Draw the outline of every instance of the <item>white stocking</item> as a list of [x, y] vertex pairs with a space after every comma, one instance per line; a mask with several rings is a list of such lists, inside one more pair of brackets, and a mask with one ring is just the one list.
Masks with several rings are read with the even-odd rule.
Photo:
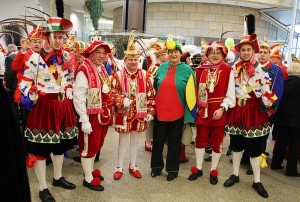
[[232, 152], [233, 169], [233, 174], [237, 176], [239, 176], [239, 171], [241, 160], [243, 155], [243, 151], [239, 152]]
[[81, 156], [81, 162], [84, 174], [85, 181], [89, 183], [91, 182], [93, 178], [92, 174], [93, 168], [93, 158], [82, 158]]
[[120, 133], [119, 135], [119, 139], [118, 156], [118, 167], [124, 168], [123, 167], [123, 165], [126, 151], [128, 147], [129, 143], [129, 139], [130, 133]]
[[153, 130], [151, 130], [150, 131], [149, 126], [151, 122], [146, 123], [148, 124], [148, 126], [145, 132], [145, 136], [146, 146], [150, 147], [152, 145], [151, 142], [152, 141], [151, 136], [153, 136], [149, 133], [152, 131], [153, 133]]
[[54, 174], [54, 179], [59, 180], [62, 176], [62, 168], [64, 156], [64, 154], [60, 155], [55, 155], [51, 154], [52, 162], [53, 162]]
[[196, 164], [196, 166], [199, 170], [203, 170], [202, 169], [203, 160], [205, 152], [205, 148], [200, 148], [200, 149], [195, 147]]
[[36, 174], [38, 180], [39, 186], [39, 190], [42, 191], [45, 189], [47, 189], [46, 176], [46, 159], [42, 160], [36, 160], [34, 167], [34, 170]]
[[260, 182], [260, 162], [259, 157], [253, 157], [255, 158], [250, 158], [250, 162], [253, 170], [254, 180], [255, 183]]
[[138, 146], [140, 134], [140, 132], [132, 131], [130, 135], [130, 162], [131, 168], [134, 168], [136, 166], [136, 162]]
[[213, 150], [212, 152], [212, 159], [211, 166], [211, 170], [217, 170], [217, 167], [219, 162], [220, 156], [221, 158], [221, 153], [215, 153]]

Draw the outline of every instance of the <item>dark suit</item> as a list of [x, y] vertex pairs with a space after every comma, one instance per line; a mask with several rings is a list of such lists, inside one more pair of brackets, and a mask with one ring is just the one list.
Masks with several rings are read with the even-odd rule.
[[10, 107], [8, 97], [5, 92], [4, 87], [0, 84], [0, 109], [1, 113], [0, 120], [0, 129], [6, 132], [1, 132], [2, 136], [1, 141], [2, 146], [1, 148], [2, 158], [2, 162], [4, 166], [2, 166], [3, 171], [1, 178], [3, 183], [5, 184], [9, 182], [14, 184], [17, 186], [15, 187], [5, 185], [1, 187], [1, 192], [8, 194], [7, 197], [10, 197], [5, 201], [24, 202], [30, 202], [31, 200], [30, 190], [28, 176], [26, 166], [26, 156], [24, 147], [23, 140], [18, 122], [13, 115], [11, 105]]
[[5, 60], [5, 74], [6, 88], [11, 89], [7, 92], [9, 99], [10, 103], [13, 109], [13, 112], [14, 114], [17, 118], [19, 121], [19, 114], [18, 103], [14, 102], [14, 94], [17, 87], [17, 82], [18, 84], [17, 77], [17, 72], [13, 71], [12, 67], [12, 63], [16, 55], [17, 54], [11, 54], [7, 56]]
[[284, 158], [286, 148], [288, 144], [287, 158], [287, 162], [286, 175], [292, 175], [297, 174], [297, 151], [299, 146], [300, 138], [300, 109], [299, 105], [300, 101], [300, 77], [296, 76], [289, 76], [284, 82], [284, 90], [282, 98], [279, 106], [274, 116], [274, 125], [278, 131], [274, 148], [271, 168], [279, 168]]

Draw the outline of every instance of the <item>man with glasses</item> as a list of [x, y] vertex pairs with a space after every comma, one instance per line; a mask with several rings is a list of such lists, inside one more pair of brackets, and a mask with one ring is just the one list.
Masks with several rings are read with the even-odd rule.
[[198, 115], [195, 124], [196, 124], [197, 134], [195, 144], [196, 166], [191, 167], [192, 174], [187, 178], [191, 181], [195, 180], [199, 177], [203, 175], [202, 168], [203, 160], [205, 152], [205, 147], [209, 144], [212, 149], [212, 159], [210, 173], [210, 183], [215, 186], [218, 182], [218, 172], [217, 168], [221, 154], [220, 147], [223, 140], [225, 127], [227, 110], [234, 107], [236, 103], [235, 96], [233, 69], [225, 63], [225, 59], [228, 53], [227, 47], [221, 41], [217, 41], [208, 44], [205, 54], [209, 61], [208, 63], [202, 63], [201, 68], [196, 69], [198, 92], [197, 105], [198, 103]]

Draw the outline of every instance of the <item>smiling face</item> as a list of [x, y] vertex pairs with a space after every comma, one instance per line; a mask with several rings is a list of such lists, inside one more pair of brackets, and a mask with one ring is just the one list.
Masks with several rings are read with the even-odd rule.
[[91, 54], [90, 52], [89, 58], [95, 65], [99, 66], [104, 63], [105, 59], [106, 61], [107, 54], [104, 48], [100, 46], [101, 47], [96, 48]]
[[211, 49], [213, 50], [209, 50], [208, 55], [208, 59], [211, 64], [217, 64], [224, 60], [224, 58], [222, 53], [220, 49]]
[[253, 47], [251, 45], [245, 44], [241, 46], [240, 51], [240, 58], [244, 61], [250, 61], [250, 60], [252, 57], [254, 53]]
[[171, 66], [172, 65], [176, 65], [180, 63], [181, 62], [181, 58], [182, 54], [178, 49], [173, 49], [175, 50], [169, 50], [168, 54]]
[[127, 57], [126, 59], [125, 57], [124, 63], [125, 61], [126, 68], [130, 73], [134, 73], [137, 69], [138, 67], [138, 63], [139, 59], [135, 57]]
[[48, 39], [49, 43], [54, 50], [60, 50], [62, 48], [63, 44], [63, 40], [64, 32], [53, 32], [49, 34]]

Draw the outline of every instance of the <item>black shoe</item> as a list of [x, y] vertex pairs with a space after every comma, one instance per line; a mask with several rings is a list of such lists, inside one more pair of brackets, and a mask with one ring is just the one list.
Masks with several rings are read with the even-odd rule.
[[261, 182], [254, 183], [253, 181], [252, 187], [256, 190], [259, 195], [265, 198], [268, 198], [268, 194], [266, 190], [264, 188]]
[[81, 161], [81, 156], [75, 156], [77, 157], [73, 157], [73, 160], [80, 163]]
[[104, 181], [104, 177], [100, 175], [99, 178], [101, 181]]
[[286, 168], [285, 167], [280, 165], [281, 166], [272, 166], [271, 164], [271, 170], [282, 169]]
[[287, 171], [285, 175], [287, 176], [294, 177], [300, 177], [300, 173], [296, 172], [297, 173], [287, 173]]
[[210, 173], [210, 182], [212, 185], [216, 185], [218, 182], [218, 177], [216, 176], [212, 176]]
[[161, 176], [159, 175], [161, 175], [161, 171], [159, 170], [152, 169], [151, 173], [151, 177]]
[[188, 180], [193, 181], [197, 179], [199, 178], [197, 177], [203, 176], [203, 171], [202, 170], [198, 170], [197, 173], [192, 173], [188, 178]]
[[234, 185], [235, 183], [239, 182], [239, 176], [237, 176], [233, 174], [228, 178], [230, 179], [228, 179], [224, 182], [224, 186], [226, 187], [230, 187]]
[[247, 175], [253, 175], [253, 169], [251, 168], [249, 168], [246, 172]]
[[53, 182], [52, 183], [53, 186], [59, 186], [65, 189], [75, 189], [76, 187], [76, 185], [67, 181], [64, 177], [62, 177], [58, 180], [57, 180], [53, 178]]
[[177, 179], [178, 174], [176, 173], [168, 173], [167, 177], [167, 181], [171, 181], [175, 179], [176, 177]]
[[212, 158], [212, 156], [210, 156], [206, 158], [203, 160], [206, 162], [211, 162]]
[[95, 186], [91, 183], [89, 183], [84, 180], [83, 181], [83, 186], [84, 186], [92, 190], [99, 191], [103, 191], [104, 189], [105, 188], [101, 185], [97, 186]]
[[53, 197], [48, 189], [44, 189], [43, 191], [39, 191], [39, 198], [40, 198], [42, 202], [55, 202], [55, 201], [54, 197]]

